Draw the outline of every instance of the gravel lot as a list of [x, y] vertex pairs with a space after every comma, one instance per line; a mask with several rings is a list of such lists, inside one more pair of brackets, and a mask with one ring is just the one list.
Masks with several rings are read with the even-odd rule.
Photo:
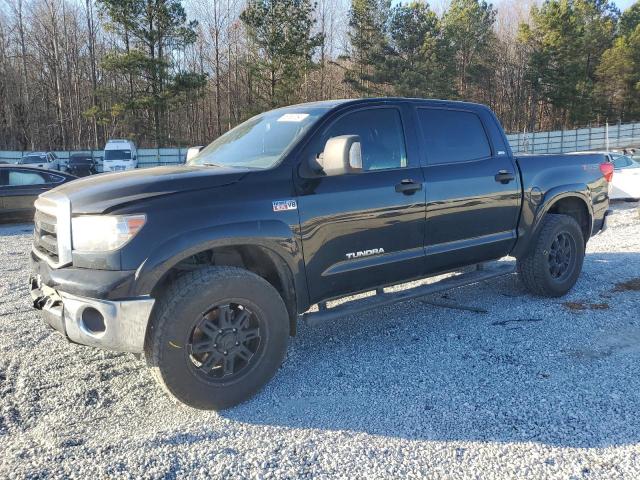
[[0, 228], [0, 477], [150, 477], [276, 478], [321, 477], [365, 478], [414, 477], [499, 478], [511, 477], [598, 478], [640, 478], [640, 291], [629, 281], [640, 278], [640, 219], [636, 203], [616, 205], [610, 230], [590, 241], [584, 271], [575, 289], [564, 299], [548, 300], [529, 297], [513, 275], [429, 299], [486, 309], [487, 313], [448, 309], [413, 301], [312, 328], [301, 325], [282, 370], [261, 394], [246, 404], [220, 414], [198, 411], [173, 404], [149, 377], [143, 362], [128, 354], [109, 353], [69, 344], [46, 328], [31, 308], [26, 283], [31, 233], [29, 224]]

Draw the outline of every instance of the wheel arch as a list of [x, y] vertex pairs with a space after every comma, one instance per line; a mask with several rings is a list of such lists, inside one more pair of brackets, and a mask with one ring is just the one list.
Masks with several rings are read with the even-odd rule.
[[[240, 267], [257, 274], [269, 282], [281, 295], [289, 313], [291, 335], [295, 335], [298, 312], [307, 309], [308, 296], [301, 249], [288, 226], [264, 225], [270, 222], [259, 222], [263, 225], [257, 225], [260, 236], [249, 226], [223, 226], [196, 232], [190, 232], [168, 240], [159, 248], [153, 251], [136, 272], [136, 280], [133, 287], [134, 295], [150, 295], [155, 298], [164, 287], [182, 272], [213, 265]], [[236, 236], [228, 235], [235, 232]]]
[[517, 257], [525, 255], [533, 241], [537, 238], [544, 219], [547, 214], [562, 214], [569, 215], [577, 221], [582, 231], [585, 245], [590, 238], [593, 226], [593, 210], [588, 187], [584, 185], [567, 185], [548, 190], [537, 207], [528, 206], [533, 210], [532, 215], [533, 219], [528, 229], [528, 233], [519, 240], [513, 250], [512, 255]]

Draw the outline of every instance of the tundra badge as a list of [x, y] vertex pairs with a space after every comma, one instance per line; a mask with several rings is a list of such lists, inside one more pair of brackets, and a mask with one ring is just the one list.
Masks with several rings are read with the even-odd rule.
[[371, 249], [363, 251], [359, 251], [351, 253], [347, 253], [346, 256], [349, 259], [353, 259], [361, 257], [371, 256], [373, 255], [384, 254], [385, 252], [383, 248], [374, 248], [376, 249]]

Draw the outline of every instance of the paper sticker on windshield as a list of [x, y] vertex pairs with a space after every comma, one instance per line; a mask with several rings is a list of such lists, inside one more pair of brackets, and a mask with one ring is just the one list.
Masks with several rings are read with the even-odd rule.
[[288, 113], [283, 115], [276, 121], [281, 122], [300, 122], [307, 118], [310, 115], [306, 113]]
[[293, 210], [297, 210], [297, 204], [296, 200], [282, 200], [278, 201], [273, 201], [272, 203], [274, 212]]

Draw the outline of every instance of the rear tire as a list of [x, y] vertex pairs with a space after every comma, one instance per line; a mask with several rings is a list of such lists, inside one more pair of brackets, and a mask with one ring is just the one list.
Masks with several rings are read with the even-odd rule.
[[248, 271], [232, 267], [212, 267], [189, 272], [181, 276], [163, 292], [154, 310], [145, 346], [145, 355], [156, 379], [167, 392], [181, 402], [195, 408], [218, 410], [234, 406], [248, 399], [261, 389], [274, 375], [282, 363], [286, 352], [289, 333], [289, 323], [287, 310], [277, 290], [264, 279]]
[[581, 272], [584, 259], [585, 243], [581, 229], [575, 219], [567, 215], [555, 214], [547, 214], [544, 219], [537, 238], [531, 246], [530, 252], [517, 260], [517, 268], [520, 278], [531, 294], [548, 297], [559, 297], [566, 294], [575, 284]]

